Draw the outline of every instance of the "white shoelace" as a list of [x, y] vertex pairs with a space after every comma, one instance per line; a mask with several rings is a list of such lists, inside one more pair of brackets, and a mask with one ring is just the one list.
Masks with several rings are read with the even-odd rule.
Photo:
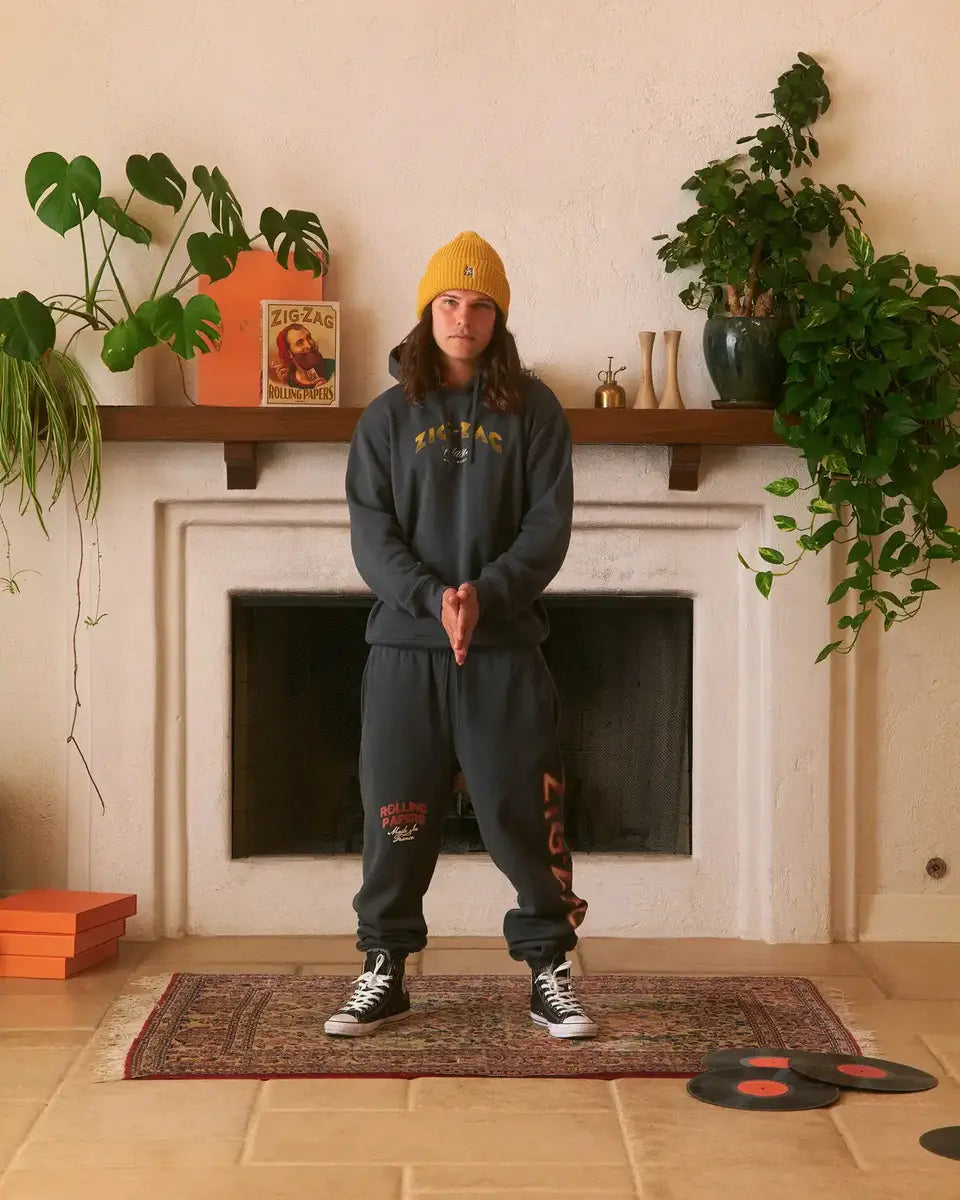
[[562, 1017], [586, 1015], [583, 1009], [572, 990], [571, 972], [573, 967], [568, 960], [556, 968], [546, 968], [536, 977], [544, 990], [548, 1001]]
[[362, 973], [355, 981], [355, 989], [349, 1000], [345, 1004], [342, 1011], [350, 1011], [362, 1014], [380, 1002], [391, 983], [393, 978], [393, 974], [381, 974], [380, 971], [386, 960], [379, 956], [372, 971]]

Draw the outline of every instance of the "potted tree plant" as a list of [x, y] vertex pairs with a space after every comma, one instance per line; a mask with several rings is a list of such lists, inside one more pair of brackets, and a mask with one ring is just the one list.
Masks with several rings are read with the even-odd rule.
[[[851, 651], [868, 619], [877, 612], [886, 631], [918, 615], [926, 594], [938, 589], [930, 574], [936, 560], [960, 561], [960, 530], [951, 525], [936, 486], [944, 473], [960, 464], [960, 432], [956, 420], [960, 390], [960, 275], [942, 275], [932, 266], [911, 263], [903, 253], [878, 257], [868, 236], [849, 228], [845, 237], [852, 263], [842, 270], [823, 265], [816, 280], [799, 285], [801, 316], [781, 341], [788, 361], [786, 397], [774, 417], [775, 430], [801, 454], [809, 477], [808, 523], [803, 529], [791, 513], [773, 517], [778, 529], [797, 534], [797, 551], [789, 558], [773, 546], [759, 549], [765, 567], [755, 570], [757, 588], [767, 597], [775, 578], [792, 572], [808, 553], [818, 554], [835, 542], [846, 546], [846, 572], [827, 600], [834, 605], [851, 596], [856, 603], [836, 621], [841, 637], [825, 646], [817, 659]], [[789, 497], [801, 489], [798, 479], [786, 476], [767, 485], [768, 493]]]
[[785, 363], [779, 347], [780, 336], [796, 315], [795, 298], [798, 286], [810, 279], [807, 262], [816, 235], [824, 235], [832, 246], [852, 221], [859, 225], [860, 217], [852, 202], [864, 203], [861, 196], [842, 183], [835, 190], [803, 177], [794, 185], [792, 175], [819, 156], [819, 145], [810, 128], [830, 107], [830, 95], [821, 66], [809, 54], [799, 53], [797, 62], [781, 75], [772, 94], [773, 112], [758, 115], [760, 119], [776, 116], [776, 121], [737, 141], [751, 149], [700, 168], [682, 187], [695, 193], [698, 210], [678, 225], [676, 237], [660, 234], [654, 240], [664, 241], [657, 254], [668, 273], [696, 267], [699, 276], [678, 294], [690, 309], [708, 308], [703, 340], [707, 368], [720, 397], [712, 403], [717, 408], [775, 407], [781, 397]]

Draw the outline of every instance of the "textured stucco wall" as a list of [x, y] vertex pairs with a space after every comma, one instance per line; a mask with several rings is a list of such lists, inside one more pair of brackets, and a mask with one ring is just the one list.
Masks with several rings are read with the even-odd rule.
[[[251, 215], [266, 204], [316, 209], [330, 236], [335, 258], [328, 291], [344, 302], [344, 377], [347, 402], [362, 403], [380, 388], [386, 350], [410, 324], [414, 286], [426, 254], [461, 228], [475, 228], [495, 242], [509, 265], [514, 292], [512, 321], [524, 353], [569, 404], [589, 403], [597, 370], [611, 353], [627, 365], [628, 393], [637, 383], [636, 329], [682, 328], [682, 383], [690, 404], [706, 404], [708, 393], [696, 343], [703, 317], [683, 311], [658, 266], [650, 234], [670, 228], [690, 207], [678, 186], [692, 170], [751, 130], [777, 75], [804, 48], [824, 62], [836, 102], [820, 128], [822, 179], [849, 182], [868, 197], [867, 224], [879, 246], [960, 271], [957, 64], [960, 27], [955, 1], [810, 0], [805, 4], [731, 1], [720, 9], [694, 0], [485, 1], [463, 8], [431, 0], [259, 4], [249, 0], [129, 5], [99, 0], [73, 8], [41, 0], [5, 11], [0, 56], [4, 95], [0, 115], [6, 170], [0, 177], [0, 296], [24, 286], [40, 293], [80, 286], [76, 236], [65, 245], [31, 215], [22, 191], [22, 169], [33, 152], [90, 153], [119, 191], [126, 154], [164, 150], [185, 170], [198, 162], [221, 165]], [[873, 936], [945, 936], [960, 893], [960, 870], [935, 885], [924, 881], [923, 864], [932, 852], [960, 862], [952, 783], [957, 776], [956, 715], [960, 676], [954, 578], [915, 625], [866, 646], [856, 667], [855, 859], [862, 917]], [[61, 515], [50, 546], [14, 521], [16, 566], [41, 568], [19, 598], [0, 597], [0, 864], [0, 888], [59, 881], [64, 875], [67, 758], [63, 738], [69, 713], [67, 638], [74, 548]], [[790, 603], [787, 586], [773, 602]]]

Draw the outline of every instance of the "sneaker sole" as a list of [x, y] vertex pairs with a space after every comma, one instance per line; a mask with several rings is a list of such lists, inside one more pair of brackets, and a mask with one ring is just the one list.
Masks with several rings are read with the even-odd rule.
[[376, 1021], [366, 1023], [348, 1022], [339, 1022], [332, 1018], [327, 1020], [324, 1025], [324, 1033], [335, 1036], [359, 1037], [373, 1035], [384, 1025], [406, 1019], [412, 1015], [411, 1010], [392, 1015]]
[[597, 1036], [599, 1032], [598, 1027], [592, 1023], [573, 1026], [551, 1023], [541, 1016], [532, 1012], [530, 1016], [532, 1021], [540, 1027], [548, 1030], [551, 1036], [564, 1039], [583, 1038], [592, 1038]]

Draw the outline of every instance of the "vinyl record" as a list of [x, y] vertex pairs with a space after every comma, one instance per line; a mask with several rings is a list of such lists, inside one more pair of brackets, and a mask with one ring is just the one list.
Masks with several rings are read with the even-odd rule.
[[839, 1098], [839, 1090], [835, 1087], [812, 1081], [796, 1074], [792, 1070], [728, 1067], [705, 1072], [690, 1080], [687, 1085], [687, 1092], [698, 1100], [724, 1107], [754, 1111], [792, 1111], [822, 1107], [833, 1103]]
[[703, 1065], [709, 1069], [717, 1069], [733, 1067], [789, 1070], [791, 1052], [780, 1048], [754, 1047], [743, 1047], [709, 1051], [703, 1058]]
[[935, 1129], [925, 1132], [919, 1139], [920, 1145], [932, 1153], [960, 1161], [960, 1126], [950, 1126]]
[[791, 1056], [791, 1069], [808, 1078], [843, 1087], [870, 1091], [903, 1093], [927, 1090], [937, 1086], [937, 1077], [911, 1066], [879, 1059], [850, 1055], [807, 1053], [799, 1053]]

